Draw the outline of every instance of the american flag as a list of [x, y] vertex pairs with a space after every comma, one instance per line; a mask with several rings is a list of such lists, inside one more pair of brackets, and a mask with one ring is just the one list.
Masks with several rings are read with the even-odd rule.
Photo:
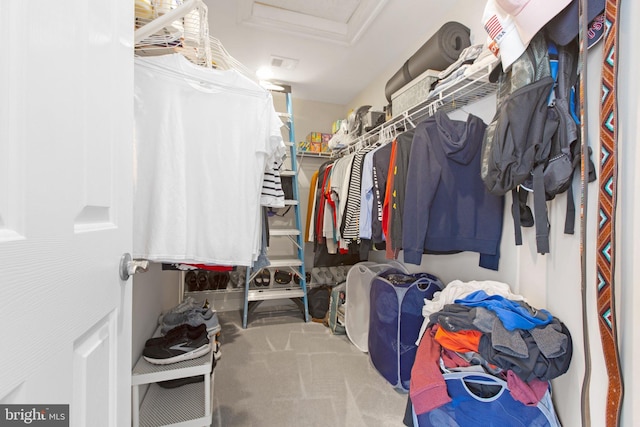
[[488, 34], [489, 34], [490, 38], [495, 39], [503, 30], [502, 26], [496, 15], [494, 15], [485, 23], [484, 27]]

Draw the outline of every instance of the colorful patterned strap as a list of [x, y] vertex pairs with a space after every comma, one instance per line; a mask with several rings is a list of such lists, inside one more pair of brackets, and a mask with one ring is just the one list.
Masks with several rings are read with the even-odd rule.
[[607, 394], [606, 427], [618, 426], [623, 393], [623, 388], [617, 341], [614, 283], [615, 271], [615, 219], [616, 215], [618, 162], [617, 157], [617, 97], [616, 93], [618, 60], [616, 49], [618, 41], [618, 22], [619, 0], [607, 0], [605, 9], [606, 27], [604, 42], [604, 58], [602, 72], [602, 99], [600, 114], [601, 168], [600, 174], [598, 202], [600, 216], [597, 234], [597, 295], [598, 323], [609, 381]]

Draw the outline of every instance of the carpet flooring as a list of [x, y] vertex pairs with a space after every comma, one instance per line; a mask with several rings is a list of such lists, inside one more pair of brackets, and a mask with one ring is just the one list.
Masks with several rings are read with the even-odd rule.
[[222, 329], [220, 338], [222, 356], [215, 367], [213, 399], [213, 426], [236, 427], [304, 427], [308, 426], [337, 427], [401, 427], [408, 395], [397, 391], [372, 367], [368, 356], [351, 343], [346, 335], [334, 335], [322, 324], [312, 322], [304, 323], [298, 311], [291, 310], [283, 312], [253, 313], [246, 330], [242, 328], [241, 314], [236, 311], [218, 312]]

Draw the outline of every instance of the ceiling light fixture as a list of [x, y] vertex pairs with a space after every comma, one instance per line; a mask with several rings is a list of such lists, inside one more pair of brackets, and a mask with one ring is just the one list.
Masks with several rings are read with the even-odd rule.
[[261, 80], [267, 80], [273, 77], [273, 72], [270, 66], [261, 66], [256, 72], [256, 76]]

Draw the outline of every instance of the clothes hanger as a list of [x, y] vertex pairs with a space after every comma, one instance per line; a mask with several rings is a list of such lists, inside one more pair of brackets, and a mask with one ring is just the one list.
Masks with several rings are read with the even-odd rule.
[[182, 4], [173, 5], [167, 10], [167, 5], [157, 0], [145, 0], [144, 4], [150, 7], [145, 9], [136, 8], [136, 23], [138, 27], [134, 33], [134, 52], [137, 57], [142, 57], [164, 55], [179, 53], [192, 63], [207, 69], [228, 70], [235, 70], [259, 85], [257, 76], [228, 53], [220, 41], [210, 35], [208, 24], [208, 8], [202, 0], [187, 0]]

